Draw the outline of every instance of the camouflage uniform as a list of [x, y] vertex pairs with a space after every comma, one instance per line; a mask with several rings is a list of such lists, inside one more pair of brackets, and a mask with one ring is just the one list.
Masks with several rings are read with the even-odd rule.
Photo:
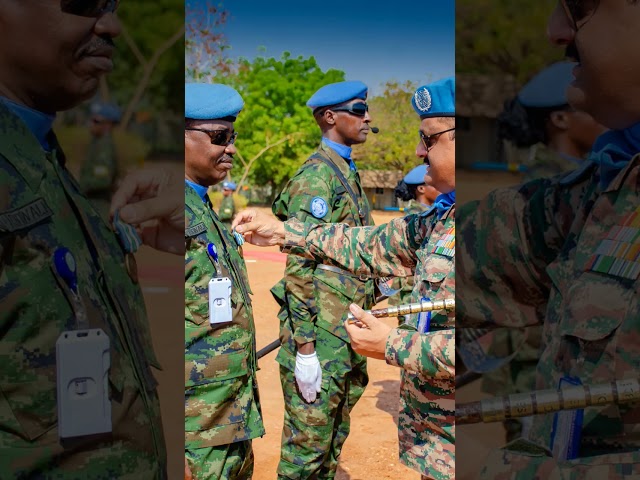
[[[159, 367], [153, 351], [143, 298], [134, 275], [128, 275], [125, 266], [125, 253], [110, 228], [93, 210], [65, 166], [65, 158], [52, 134], [48, 137], [52, 152], [47, 153], [21, 120], [0, 103], [0, 283], [2, 339], [0, 386], [3, 404], [0, 416], [1, 470], [5, 478], [82, 479], [125, 478], [166, 479], [166, 456], [155, 380], [149, 366]], [[79, 294], [85, 304], [89, 328], [101, 328], [110, 338], [110, 368], [108, 374], [112, 413], [112, 434], [80, 437], [77, 444], [61, 446], [58, 440], [56, 389], [56, 340], [63, 331], [77, 328], [68, 290], [54, 275], [52, 257], [55, 250], [63, 246], [69, 249], [76, 259]]]
[[[535, 387], [535, 372], [541, 347], [542, 327], [538, 326], [529, 328], [525, 342], [520, 341], [521, 335], [509, 329], [497, 329], [491, 333], [491, 355], [498, 357], [505, 357], [514, 356], [510, 362], [493, 371], [485, 373], [482, 378], [482, 390], [493, 395], [502, 395], [532, 391]], [[579, 165], [579, 160], [569, 158], [551, 150], [543, 144], [538, 144], [533, 147], [535, 151], [527, 172], [524, 177], [525, 182], [534, 180], [544, 177], [550, 177], [576, 169]], [[523, 431], [523, 423], [531, 420], [530, 419], [510, 419], [504, 422], [507, 434], [506, 441], [511, 441], [520, 436]], [[517, 345], [519, 350], [513, 352]]]
[[[537, 369], [536, 389], [557, 388], [564, 376], [576, 377], [584, 384], [607, 383], [615, 379], [637, 378], [639, 365], [637, 335], [640, 316], [640, 267], [637, 256], [640, 238], [639, 231], [638, 183], [640, 178], [640, 156], [636, 155], [605, 189], [599, 185], [600, 168], [592, 162], [585, 162], [581, 168], [565, 176], [537, 180], [516, 188], [497, 190], [481, 201], [465, 205], [459, 214], [458, 293], [458, 322], [464, 326], [487, 327], [501, 326], [519, 328], [543, 322], [543, 347]], [[485, 478], [533, 478], [538, 475], [565, 479], [604, 478], [615, 479], [640, 473], [638, 405], [614, 406], [585, 408], [578, 458], [571, 460], [554, 459], [550, 451], [555, 414], [535, 415], [527, 441], [521, 439], [492, 454]]]
[[79, 179], [79, 183], [83, 192], [103, 217], [108, 218], [110, 202], [117, 176], [117, 160], [115, 144], [111, 133], [107, 133], [100, 137], [93, 137], [89, 146], [85, 161], [82, 166]]
[[218, 217], [223, 224], [230, 228], [233, 218], [235, 214], [235, 206], [232, 194], [229, 196], [223, 196], [219, 209]]
[[[451, 207], [438, 221], [435, 210], [394, 220], [388, 224], [377, 227], [350, 228], [344, 225], [315, 226], [292, 220], [285, 223], [286, 235], [283, 251], [330, 264], [361, 274], [409, 276], [415, 272], [414, 302], [426, 296], [432, 300], [454, 297], [455, 293], [455, 207]], [[430, 331], [422, 335], [416, 331], [417, 318], [412, 318], [404, 325], [392, 331], [386, 344], [386, 363], [402, 367], [398, 429], [401, 461], [430, 479], [453, 479], [455, 472], [455, 425], [454, 421], [455, 391], [454, 379], [455, 373], [455, 313], [433, 312]]]
[[[392, 282], [391, 288], [402, 290], [388, 299], [388, 305], [393, 306], [406, 304], [411, 302], [414, 286], [414, 278], [412, 275], [407, 277], [396, 277]], [[411, 199], [404, 208], [405, 215], [418, 214], [428, 210], [430, 207], [419, 202], [414, 199]], [[405, 323], [407, 319], [406, 316], [402, 315], [398, 317], [398, 325]]]
[[[338, 458], [350, 428], [350, 412], [363, 393], [368, 381], [366, 358], [353, 352], [343, 322], [352, 301], [368, 309], [374, 302], [374, 284], [372, 280], [364, 281], [348, 272], [333, 272], [318, 267], [314, 262], [289, 255], [283, 279], [271, 291], [281, 307], [279, 315], [282, 346], [276, 358], [280, 365], [281, 379], [285, 401], [285, 417], [278, 474], [280, 478], [333, 478], [337, 468]], [[323, 142], [316, 152], [338, 167], [359, 199], [357, 207], [330, 166], [317, 159], [309, 159], [288, 183], [273, 205], [273, 213], [283, 220], [293, 217], [315, 223], [329, 223], [342, 222], [352, 225], [373, 224], [368, 202], [360, 183], [359, 175], [350, 169], [348, 163]], [[297, 345], [315, 341], [315, 348], [323, 371], [322, 390], [315, 402], [308, 404], [297, 391], [294, 374]], [[325, 215], [320, 218], [313, 217], [311, 204], [316, 197], [324, 200], [327, 206]], [[358, 209], [364, 212], [364, 219], [359, 218]]]
[[[185, 235], [186, 243], [185, 266], [185, 450], [194, 478], [250, 479], [253, 471], [253, 457], [251, 439], [264, 435], [256, 376], [255, 328], [247, 272], [241, 252], [227, 229], [220, 223], [206, 196], [206, 204], [190, 186], [185, 185]], [[208, 243], [213, 243], [217, 249], [221, 274], [232, 281], [232, 294], [233, 322], [211, 326], [209, 322], [208, 283], [216, 271], [212, 260], [207, 253]]]

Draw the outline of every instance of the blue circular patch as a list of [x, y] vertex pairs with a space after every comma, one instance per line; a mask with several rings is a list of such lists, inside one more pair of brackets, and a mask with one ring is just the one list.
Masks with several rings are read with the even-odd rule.
[[327, 202], [323, 198], [319, 197], [314, 197], [311, 202], [310, 206], [312, 215], [317, 218], [322, 218], [326, 215], [328, 211], [328, 207]]

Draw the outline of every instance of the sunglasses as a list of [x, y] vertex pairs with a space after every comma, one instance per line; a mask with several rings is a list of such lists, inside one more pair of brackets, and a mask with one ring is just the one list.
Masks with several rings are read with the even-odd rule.
[[573, 25], [574, 31], [577, 31], [585, 25], [595, 12], [599, 4], [599, 0], [559, 0], [564, 10], [567, 17]]
[[114, 13], [119, 6], [120, 0], [61, 0], [60, 3], [62, 12], [73, 15], [79, 16], [96, 18], [108, 13]]
[[455, 130], [455, 127], [428, 135], [426, 135], [421, 131], [419, 131], [420, 138], [427, 152], [429, 152], [435, 145], [442, 134]]
[[232, 130], [224, 129], [212, 130], [193, 128], [185, 128], [185, 130], [197, 131], [205, 133], [209, 136], [212, 145], [222, 146], [226, 146], [234, 143], [238, 133]]
[[368, 104], [363, 102], [359, 102], [346, 106], [331, 108], [326, 109], [336, 112], [341, 111], [347, 112], [354, 115], [363, 117], [368, 111]]

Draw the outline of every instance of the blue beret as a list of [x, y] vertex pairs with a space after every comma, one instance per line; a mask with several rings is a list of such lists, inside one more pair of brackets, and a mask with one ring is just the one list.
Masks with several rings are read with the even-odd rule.
[[411, 185], [417, 185], [424, 184], [425, 182], [424, 178], [426, 174], [427, 170], [427, 164], [423, 164], [416, 167], [409, 172], [404, 178], [404, 183]]
[[567, 104], [566, 90], [574, 79], [572, 72], [577, 63], [563, 62], [558, 62], [544, 69], [537, 74], [523, 87], [518, 95], [518, 99], [521, 104], [526, 107], [542, 108], [559, 107]]
[[307, 106], [313, 109], [321, 107], [337, 105], [348, 101], [357, 98], [365, 100], [367, 97], [368, 88], [362, 81], [345, 81], [326, 85], [315, 92], [307, 102]]
[[233, 182], [224, 182], [223, 184], [223, 188], [231, 189], [231, 190], [235, 191], [237, 187], [237, 185]]
[[121, 112], [118, 106], [112, 103], [105, 103], [97, 102], [92, 104], [90, 109], [93, 116], [99, 116], [104, 118], [110, 121], [118, 123], [121, 118]]
[[237, 117], [244, 105], [244, 101], [238, 92], [230, 86], [221, 84], [187, 83], [185, 86], [185, 118], [201, 120], [206, 120], [221, 119], [227, 117]]
[[417, 89], [412, 98], [412, 106], [421, 119], [433, 117], [450, 117], [455, 116], [455, 80], [452, 76], [445, 79], [422, 86]]

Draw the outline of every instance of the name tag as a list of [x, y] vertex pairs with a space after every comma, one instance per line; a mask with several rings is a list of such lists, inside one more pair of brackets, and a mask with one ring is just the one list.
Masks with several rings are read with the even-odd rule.
[[43, 198], [39, 198], [29, 203], [12, 210], [0, 214], [0, 230], [7, 232], [13, 232], [28, 228], [53, 215], [53, 211], [49, 207]]
[[185, 237], [192, 237], [200, 234], [206, 231], [206, 227], [204, 223], [202, 222], [190, 227], [185, 229]]

